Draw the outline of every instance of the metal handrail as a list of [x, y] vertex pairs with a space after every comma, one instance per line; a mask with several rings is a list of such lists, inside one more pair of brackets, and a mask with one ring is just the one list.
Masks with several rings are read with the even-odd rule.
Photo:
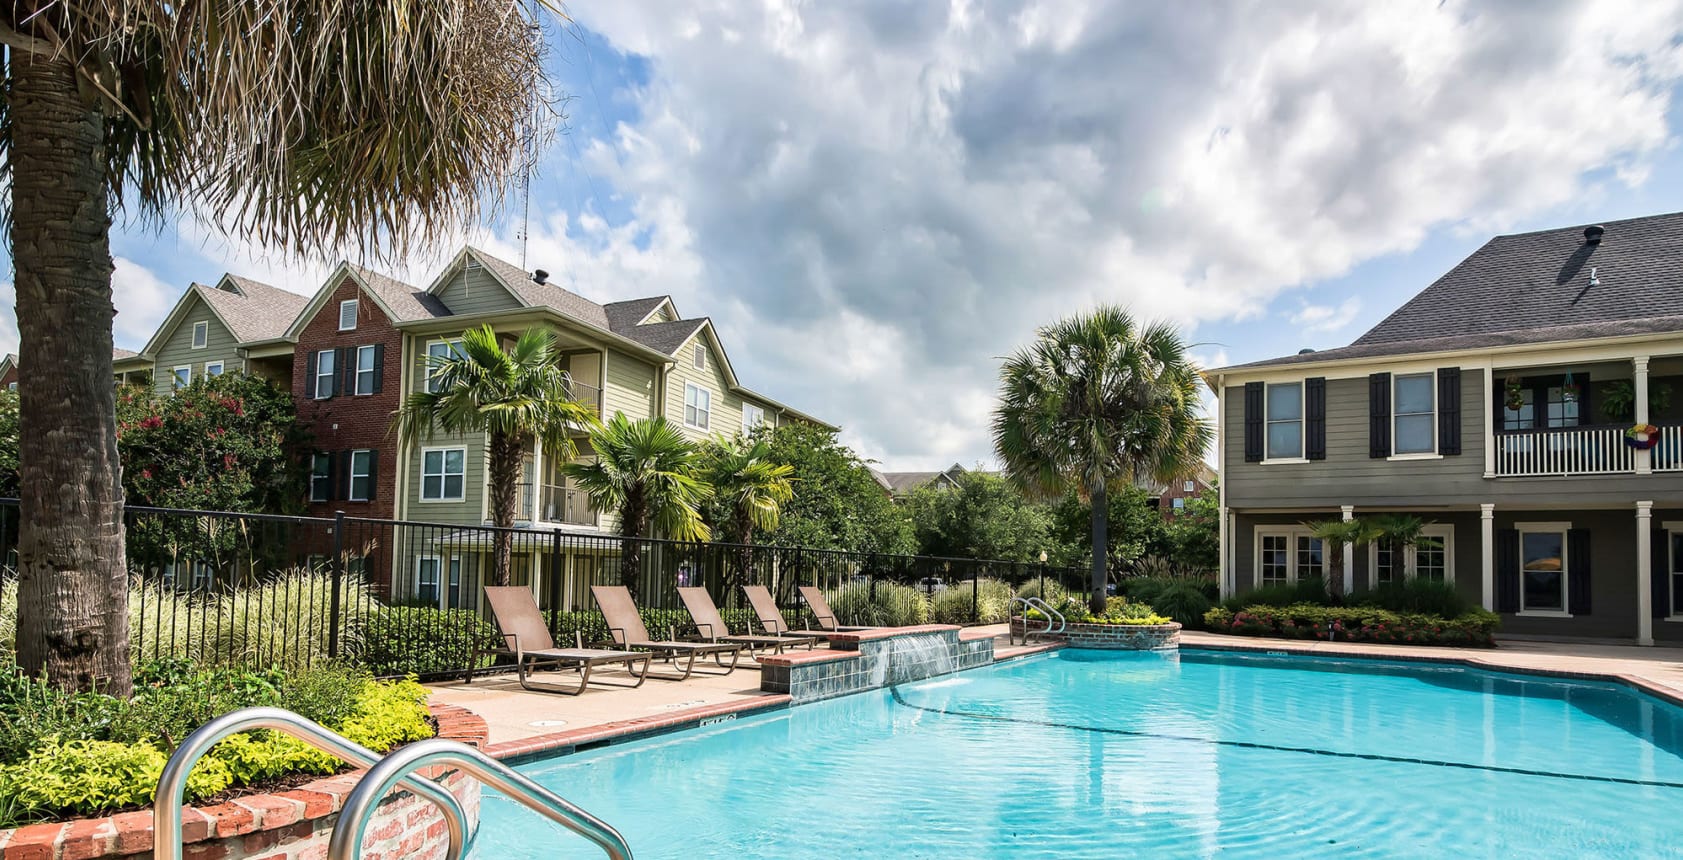
[[1030, 634], [1029, 621], [1026, 610], [1031, 609], [1038, 610], [1046, 615], [1046, 629], [1037, 632], [1047, 635], [1064, 632], [1067, 626], [1065, 617], [1040, 597], [1031, 597], [1015, 596], [1007, 606], [1012, 607], [1020, 603], [1026, 608], [1023, 617], [1023, 633], [1022, 644], [1026, 645]]
[[437, 764], [453, 765], [474, 776], [484, 783], [597, 845], [613, 860], [632, 860], [631, 848], [617, 830], [589, 813], [474, 748], [456, 741], [433, 739], [408, 745], [390, 754], [368, 771], [347, 797], [333, 831], [328, 850], [328, 860], [357, 860], [369, 816], [391, 788], [409, 777], [415, 770]]
[[[381, 762], [381, 756], [297, 714], [279, 708], [259, 707], [232, 712], [212, 720], [189, 735], [171, 756], [161, 774], [154, 800], [154, 860], [181, 860], [184, 850], [182, 835], [182, 810], [187, 779], [193, 767], [210, 748], [227, 737], [250, 730], [265, 729], [287, 734], [321, 751], [356, 765], [375, 769]], [[449, 840], [448, 858], [461, 857], [468, 840], [466, 834], [467, 817], [458, 800], [438, 783], [412, 775], [400, 775], [394, 782], [401, 780], [403, 787], [436, 804], [445, 818]]]

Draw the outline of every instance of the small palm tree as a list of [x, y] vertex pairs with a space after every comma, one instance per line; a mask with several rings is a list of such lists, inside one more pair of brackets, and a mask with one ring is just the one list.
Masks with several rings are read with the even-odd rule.
[[1328, 573], [1325, 583], [1329, 595], [1335, 598], [1341, 596], [1344, 570], [1344, 545], [1348, 544], [1357, 549], [1363, 548], [1381, 537], [1382, 533], [1372, 522], [1359, 518], [1346, 519], [1329, 519], [1304, 523], [1313, 537], [1322, 541], [1322, 550]]
[[646, 537], [651, 526], [664, 537], [675, 540], [706, 540], [710, 535], [699, 508], [711, 495], [711, 487], [699, 476], [700, 462], [697, 448], [674, 426], [661, 417], [632, 421], [617, 413], [607, 424], [597, 426], [590, 435], [590, 444], [596, 455], [594, 462], [567, 463], [562, 470], [588, 496], [596, 510], [617, 512], [622, 543], [621, 582], [636, 595], [637, 576], [641, 568], [641, 548], [636, 538]]
[[1146, 476], [1165, 481], [1191, 470], [1213, 439], [1213, 427], [1200, 413], [1201, 380], [1177, 332], [1166, 323], [1140, 324], [1126, 310], [1106, 305], [1089, 314], [1071, 317], [1040, 330], [1036, 342], [1007, 359], [1001, 372], [1001, 392], [992, 427], [995, 446], [1009, 477], [1022, 488], [1046, 497], [1074, 489], [1090, 503], [1093, 546], [1091, 608], [1103, 612], [1107, 580], [1107, 491]]
[[722, 518], [726, 539], [739, 546], [736, 569], [738, 586], [746, 584], [751, 558], [747, 545], [752, 543], [755, 531], [774, 531], [779, 523], [781, 507], [793, 498], [793, 466], [772, 462], [770, 444], [762, 439], [750, 439], [739, 436], [733, 439], [715, 438], [703, 451], [704, 473], [714, 492], [714, 499], [726, 508]]
[[1411, 546], [1424, 546], [1435, 547], [1441, 542], [1437, 539], [1425, 536], [1424, 531], [1430, 523], [1417, 516], [1405, 514], [1385, 514], [1372, 517], [1370, 521], [1377, 533], [1373, 540], [1391, 550], [1393, 559], [1400, 559], [1402, 551]]
[[526, 331], [506, 350], [489, 325], [464, 332], [459, 353], [440, 358], [429, 358], [429, 373], [437, 381], [436, 390], [411, 393], [395, 415], [395, 426], [405, 445], [441, 432], [449, 435], [486, 434], [492, 521], [499, 529], [494, 538], [493, 584], [509, 584], [511, 535], [506, 531], [514, 526], [519, 482], [525, 453], [536, 439], [546, 457], [569, 461], [577, 454], [571, 435], [575, 428], [598, 426], [593, 410], [572, 398], [570, 376], [560, 366], [553, 333], [537, 327]]

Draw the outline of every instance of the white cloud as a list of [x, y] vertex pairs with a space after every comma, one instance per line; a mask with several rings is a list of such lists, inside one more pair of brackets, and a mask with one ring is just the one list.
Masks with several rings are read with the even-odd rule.
[[144, 347], [185, 290], [187, 285], [173, 285], [166, 283], [145, 267], [127, 258], [119, 256], [113, 258], [114, 270], [112, 279], [113, 297], [116, 313], [113, 328], [113, 338], [117, 346], [137, 351]]
[[1289, 319], [1305, 333], [1329, 333], [1338, 331], [1349, 325], [1360, 311], [1361, 302], [1352, 296], [1338, 305], [1317, 305], [1303, 302], [1297, 311], [1290, 314]]
[[16, 295], [14, 282], [9, 281], [0, 281], [0, 307], [4, 307], [5, 313], [0, 313], [0, 354], [17, 354], [20, 337], [15, 315]]

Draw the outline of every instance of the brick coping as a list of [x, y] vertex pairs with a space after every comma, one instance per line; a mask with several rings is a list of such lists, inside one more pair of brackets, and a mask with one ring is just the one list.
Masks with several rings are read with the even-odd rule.
[[[186, 806], [182, 811], [183, 845], [282, 829], [339, 812], [364, 771], [360, 769], [315, 780], [293, 789], [269, 794], [255, 794], [204, 807]], [[11, 830], [0, 830], [0, 860], [46, 860], [131, 855], [150, 851], [153, 846], [153, 812], [151, 808], [104, 817], [32, 824]], [[490, 732], [484, 719], [464, 708], [443, 704], [428, 705], [439, 726], [437, 737], [484, 748]], [[432, 778], [452, 769], [437, 765], [420, 772]]]
[[903, 636], [964, 630], [960, 625], [932, 624], [926, 624], [906, 627], [885, 627], [854, 631], [849, 631], [827, 634], [833, 649], [837, 643], [848, 644]]
[[827, 649], [798, 652], [789, 652], [779, 655], [766, 655], [755, 658], [761, 667], [770, 666], [789, 666], [849, 659], [859, 659], [864, 656], [858, 651], [850, 651]]

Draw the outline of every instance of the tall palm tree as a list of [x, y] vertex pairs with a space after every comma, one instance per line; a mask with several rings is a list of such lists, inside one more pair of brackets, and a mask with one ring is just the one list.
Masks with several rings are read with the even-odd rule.
[[716, 437], [703, 451], [704, 473], [713, 490], [715, 501], [723, 505], [722, 523], [725, 527], [727, 541], [737, 544], [736, 585], [745, 585], [751, 564], [751, 544], [756, 530], [767, 531], [775, 530], [779, 523], [781, 507], [793, 498], [793, 466], [772, 461], [770, 444], [764, 440], [739, 436], [734, 438]]
[[575, 428], [599, 426], [594, 411], [572, 397], [570, 376], [560, 366], [553, 332], [539, 328], [528, 329], [506, 350], [493, 329], [489, 325], [464, 331], [459, 353], [429, 360], [429, 372], [437, 381], [436, 390], [411, 393], [394, 416], [396, 428], [405, 445], [441, 432], [448, 435], [482, 434], [486, 436], [491, 514], [495, 527], [492, 584], [509, 585], [511, 534], [515, 519], [523, 457], [535, 439], [548, 459], [571, 460], [577, 453], [571, 434]]
[[1200, 415], [1200, 376], [1175, 328], [1163, 323], [1140, 324], [1125, 309], [1104, 305], [1089, 314], [1071, 317], [1041, 329], [1035, 342], [1007, 359], [1002, 367], [1000, 397], [992, 422], [993, 441], [1008, 477], [1027, 491], [1049, 497], [1073, 488], [1090, 503], [1093, 547], [1091, 607], [1096, 613], [1104, 609], [1107, 580], [1107, 492], [1146, 476], [1164, 482], [1184, 473], [1200, 459], [1214, 436], [1211, 423]]
[[666, 538], [676, 540], [707, 540], [711, 534], [701, 515], [700, 507], [711, 495], [711, 488], [700, 476], [699, 450], [673, 425], [661, 417], [633, 421], [618, 412], [609, 422], [594, 429], [589, 440], [596, 457], [590, 461], [565, 464], [562, 471], [587, 495], [596, 510], [617, 512], [622, 537], [621, 582], [636, 595], [642, 548], [636, 538], [647, 537], [651, 526]]
[[1384, 536], [1382, 530], [1371, 521], [1360, 518], [1345, 519], [1340, 518], [1315, 521], [1304, 523], [1313, 537], [1321, 541], [1323, 557], [1328, 573], [1324, 585], [1329, 595], [1336, 599], [1342, 596], [1344, 576], [1344, 548], [1347, 544], [1354, 550], [1359, 550]]
[[42, 357], [21, 380], [18, 664], [67, 688], [129, 693], [126, 565], [113, 396], [110, 228], [116, 210], [158, 225], [184, 210], [207, 213], [212, 226], [271, 249], [312, 253], [354, 244], [399, 253], [477, 221], [480, 192], [498, 192], [530, 147], [529, 118], [544, 115], [543, 42], [532, 0], [418, 0], [375, 4], [362, 0], [182, 0], [168, 3], [95, 0], [9, 0], [0, 4], [0, 180], [11, 192], [0, 213], [10, 234], [21, 354]]

